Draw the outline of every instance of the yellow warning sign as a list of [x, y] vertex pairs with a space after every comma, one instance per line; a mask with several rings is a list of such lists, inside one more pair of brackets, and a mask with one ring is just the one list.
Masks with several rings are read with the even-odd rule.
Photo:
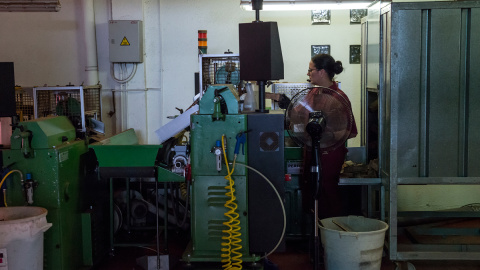
[[130, 44], [126, 37], [125, 36], [120, 44], [120, 46], [130, 46]]

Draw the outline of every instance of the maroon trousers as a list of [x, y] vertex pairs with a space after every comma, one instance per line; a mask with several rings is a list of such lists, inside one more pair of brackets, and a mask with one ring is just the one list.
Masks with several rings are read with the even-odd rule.
[[[348, 151], [345, 146], [342, 146], [328, 153], [324, 152], [321, 156], [321, 164], [322, 168], [321, 179], [321, 192], [318, 197], [318, 210], [320, 219], [345, 215], [347, 211], [344, 206], [346, 202], [341, 198], [340, 186], [338, 185], [340, 173], [345, 159], [345, 156]], [[302, 191], [302, 198], [304, 210], [310, 213], [314, 206], [314, 192], [312, 183], [313, 181], [310, 170], [312, 163], [312, 150], [308, 147], [304, 147], [304, 173], [300, 182]]]

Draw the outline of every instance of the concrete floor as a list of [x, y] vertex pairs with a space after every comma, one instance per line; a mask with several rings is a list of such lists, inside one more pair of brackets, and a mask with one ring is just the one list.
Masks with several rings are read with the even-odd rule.
[[[314, 270], [308, 250], [308, 243], [304, 241], [287, 241], [285, 252], [278, 252], [271, 254], [268, 258], [271, 263], [274, 267], [269, 269], [265, 268], [265, 270]], [[148, 247], [124, 247], [115, 249], [115, 256], [106, 257], [104, 261], [93, 269], [106, 270], [141, 270], [142, 268], [136, 264], [136, 259], [145, 255], [154, 256], [155, 252], [150, 249], [155, 245]], [[168, 249], [170, 270], [184, 270], [184, 264], [180, 261], [183, 252], [188, 242], [188, 234], [181, 232], [171, 232], [169, 235], [169, 247]], [[476, 269], [480, 270], [480, 257], [479, 261], [469, 262], [459, 261], [461, 262], [445, 261], [416, 261], [412, 262], [416, 270], [435, 270], [439, 269], [450, 270], [472, 270]], [[384, 255], [382, 263], [381, 270], [413, 270], [406, 265], [401, 268], [397, 268], [396, 264], [388, 259], [388, 255]], [[208, 269], [222, 269], [219, 264], [215, 266], [208, 266]], [[320, 270], [326, 269], [323, 264]], [[337, 270], [350, 270], [348, 269], [334, 269]], [[197, 267], [193, 269], [201, 269], [203, 268]]]

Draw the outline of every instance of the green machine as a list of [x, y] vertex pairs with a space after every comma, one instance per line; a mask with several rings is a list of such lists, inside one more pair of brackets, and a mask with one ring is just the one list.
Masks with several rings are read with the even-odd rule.
[[[247, 132], [247, 124], [246, 115], [238, 115], [238, 96], [227, 86], [210, 86], [203, 96], [200, 102], [199, 114], [191, 116], [191, 152], [190, 156], [192, 172], [191, 223], [192, 240], [182, 259], [188, 263], [197, 262], [219, 262], [223, 259], [236, 261], [231, 257], [241, 255], [241, 260], [245, 262], [256, 262], [260, 258], [250, 254], [248, 242], [248, 226], [247, 217], [241, 213], [247, 212], [247, 177], [245, 168], [237, 166], [231, 174], [232, 164], [228, 169], [223, 155], [225, 150], [228, 161], [232, 162], [234, 158], [234, 152], [237, 141], [237, 135]], [[229, 182], [226, 178], [229, 174], [234, 182], [236, 212], [241, 214], [233, 218], [229, 218], [224, 214], [229, 210], [224, 206], [232, 197], [227, 194]], [[223, 224], [227, 222], [239, 223], [232, 229], [239, 232], [240, 236], [227, 240], [221, 238], [229, 235], [224, 230], [231, 230]], [[235, 162], [246, 163], [246, 154], [239, 153]], [[231, 241], [238, 241], [238, 246], [226, 245]], [[222, 254], [230, 253], [235, 249], [229, 258]], [[222, 248], [230, 250], [222, 252]], [[226, 107], [228, 114], [224, 112]]]
[[286, 173], [289, 178], [285, 183], [285, 208], [287, 216], [286, 238], [295, 240], [306, 239], [310, 234], [313, 226], [311, 220], [304, 210], [303, 210], [302, 195], [300, 184], [303, 168], [303, 148], [296, 145], [289, 136], [287, 131], [285, 131], [286, 144], [285, 151], [285, 165]]
[[[44, 233], [44, 269], [58, 270], [63, 269], [68, 270], [91, 266], [104, 255], [102, 245], [102, 235], [108, 235], [103, 231], [102, 212], [103, 203], [102, 189], [95, 177], [95, 173], [88, 170], [89, 154], [87, 141], [76, 139], [76, 130], [66, 116], [50, 117], [20, 123], [15, 129], [11, 137], [11, 148], [2, 150], [2, 168], [21, 171], [24, 179], [20, 179], [20, 174], [14, 173], [6, 179], [2, 187], [6, 189], [6, 201], [8, 206], [32, 205], [48, 209], [47, 221], [52, 223], [52, 227]], [[92, 240], [94, 233], [97, 233], [95, 245]]]
[[[283, 115], [273, 115], [239, 114], [238, 97], [235, 91], [227, 85], [210, 85], [199, 102], [199, 114], [191, 115], [190, 148], [190, 160], [192, 177], [191, 196], [191, 241], [182, 258], [189, 266], [217, 264], [215, 269], [222, 267], [229, 269], [262, 269], [261, 261], [263, 256], [282, 240], [281, 232], [273, 236], [261, 230], [276, 231], [272, 228], [283, 228], [282, 215], [276, 212], [273, 218], [263, 221], [261, 217], [268, 217], [270, 213], [264, 206], [281, 204], [281, 195], [263, 196], [273, 190], [264, 179], [257, 179], [259, 172], [253, 173], [253, 166], [264, 172], [268, 168], [280, 173], [280, 177], [275, 177], [283, 186], [283, 162], [277, 166], [267, 163], [275, 159], [262, 158], [268, 151], [255, 150], [255, 139], [261, 142], [264, 136], [268, 144], [273, 141], [283, 147], [283, 131], [275, 138], [269, 137], [273, 132], [267, 132], [269, 123], [263, 125], [263, 118], [268, 123], [273, 118], [279, 120], [281, 130], [283, 126]], [[274, 155], [280, 155], [283, 161], [283, 148], [275, 147]], [[273, 242], [273, 246], [261, 246], [261, 244]], [[264, 161], [251, 161], [260, 158]], [[267, 185], [259, 187], [259, 183]]]
[[[168, 211], [159, 208], [160, 199], [158, 194], [160, 190], [168, 191], [167, 183], [171, 184], [175, 182], [186, 182], [184, 177], [171, 171], [164, 158], [167, 155], [163, 145], [159, 144], [155, 145], [140, 144], [134, 130], [130, 129], [101, 141], [89, 145], [96, 157], [99, 178], [109, 183], [109, 215], [104, 215], [109, 217], [109, 251], [113, 256], [116, 247], [151, 246], [155, 243], [156, 261], [148, 259], [145, 263], [147, 269], [161, 266], [166, 255], [161, 255], [160, 232], [164, 233], [162, 241], [166, 252], [168, 240]], [[163, 206], [173, 205], [168, 201], [168, 196], [163, 196]], [[116, 198], [121, 197], [124, 192], [124, 201], [118, 202]], [[148, 223], [146, 217], [147, 211], [151, 214]], [[145, 218], [141, 224], [135, 221], [141, 218]], [[144, 255], [136, 260], [145, 260]], [[160, 223], [160, 217], [163, 217], [163, 224]], [[158, 184], [162, 182], [162, 188]], [[139, 218], [139, 214], [145, 214]]]

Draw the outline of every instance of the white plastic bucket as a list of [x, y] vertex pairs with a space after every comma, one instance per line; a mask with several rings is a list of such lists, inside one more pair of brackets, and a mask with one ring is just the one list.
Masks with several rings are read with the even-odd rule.
[[321, 239], [324, 250], [325, 269], [330, 270], [353, 270], [357, 269], [368, 270], [380, 270], [382, 258], [385, 233], [389, 225], [382, 221], [367, 218], [360, 216], [348, 216], [346, 217], [338, 217], [323, 219], [319, 225], [321, 233]]
[[0, 265], [0, 270], [6, 269], [15, 270], [43, 270], [43, 264], [44, 232], [48, 230], [53, 224], [47, 222], [46, 218], [47, 212], [46, 208], [36, 207], [26, 207], [4, 207], [0, 208], [0, 252], [4, 253], [2, 262]]

